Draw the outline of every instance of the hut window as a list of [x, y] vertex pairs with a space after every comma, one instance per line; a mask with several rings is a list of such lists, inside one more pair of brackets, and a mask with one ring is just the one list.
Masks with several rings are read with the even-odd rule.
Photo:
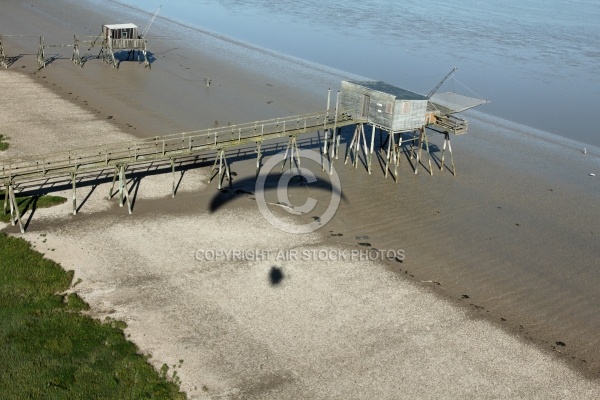
[[412, 110], [412, 103], [408, 101], [402, 101], [401, 104], [401, 114], [406, 115], [404, 114], [409, 114]]
[[393, 103], [388, 101], [385, 105], [385, 111], [387, 114], [391, 114], [392, 112], [393, 107]]

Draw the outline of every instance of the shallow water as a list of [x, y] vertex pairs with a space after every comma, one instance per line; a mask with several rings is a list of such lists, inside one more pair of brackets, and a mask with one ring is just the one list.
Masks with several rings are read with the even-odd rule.
[[[457, 79], [441, 89], [454, 90], [492, 100], [480, 110], [505, 119], [600, 147], [600, 135], [590, 129], [589, 120], [600, 100], [600, 24], [600, 2], [555, 0], [543, 2], [538, 0], [514, 1], [488, 1], [466, 0], [458, 6], [438, 0], [417, 1], [407, 0], [400, 5], [390, 0], [374, 0], [356, 3], [311, 0], [270, 2], [265, 0], [244, 1], [228, 0], [172, 0], [163, 6], [158, 16], [166, 17], [281, 53], [358, 75], [381, 80], [426, 94], [454, 66], [458, 67]], [[159, 5], [140, 0], [121, 0], [151, 13]], [[149, 21], [150, 15], [140, 14], [139, 24], [143, 27]], [[150, 36], [164, 34], [154, 26], [149, 31]]]

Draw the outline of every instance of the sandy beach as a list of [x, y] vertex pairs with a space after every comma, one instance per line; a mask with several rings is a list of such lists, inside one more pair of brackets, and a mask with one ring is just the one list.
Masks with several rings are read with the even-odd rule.
[[[286, 234], [272, 227], [258, 211], [254, 194], [255, 158], [230, 156], [234, 185], [219, 192], [215, 182], [208, 183], [211, 161], [182, 171], [176, 197], [171, 199], [171, 174], [147, 174], [132, 185], [136, 197], [132, 216], [108, 195], [110, 182], [79, 188], [80, 211], [73, 217], [70, 204], [34, 212], [24, 235], [8, 224], [3, 231], [30, 241], [36, 249], [75, 273], [75, 291], [90, 304], [92, 316], [117, 318], [128, 323], [125, 332], [158, 369], [165, 363], [176, 371], [189, 398], [292, 398], [597, 398], [600, 388], [600, 312], [599, 229], [600, 149], [564, 139], [476, 112], [469, 112], [469, 134], [452, 139], [458, 175], [434, 168], [432, 176], [422, 167], [415, 176], [406, 157], [401, 160], [398, 183], [385, 178], [377, 162], [372, 175], [337, 160], [334, 164], [345, 196], [332, 220], [314, 233], [303, 235]], [[46, 69], [36, 70], [36, 41], [8, 40], [4, 47], [8, 56], [21, 56], [6, 70], [0, 69], [0, 120], [11, 145], [0, 157], [4, 159], [108, 142], [167, 134], [324, 110], [328, 88], [338, 90], [341, 80], [354, 77], [263, 52], [158, 18], [157, 29], [172, 39], [151, 40], [152, 69], [134, 61], [122, 62], [118, 70], [91, 58], [82, 69], [73, 65], [69, 49], [59, 49]], [[46, 43], [72, 43], [73, 34], [98, 34], [102, 23], [143, 21], [135, 10], [110, 2], [91, 10], [82, 3], [8, 0], [0, 6], [0, 34], [44, 35]], [[322, 254], [348, 254], [366, 249], [402, 250], [404, 260], [318, 257]], [[214, 251], [272, 251], [264, 258], [229, 259], [205, 257]], [[326, 192], [298, 187], [292, 194], [301, 202], [307, 196], [326, 201]], [[313, 255], [294, 259], [275, 257], [279, 250]], [[305, 137], [300, 147], [318, 149], [319, 136]], [[443, 138], [431, 135], [433, 154], [439, 154]], [[271, 147], [266, 159], [282, 148]], [[330, 179], [317, 168], [318, 179]], [[292, 218], [308, 221], [309, 215]]]

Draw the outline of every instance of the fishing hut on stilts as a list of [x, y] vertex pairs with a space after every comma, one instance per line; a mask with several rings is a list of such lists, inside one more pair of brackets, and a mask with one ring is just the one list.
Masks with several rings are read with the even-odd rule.
[[[443, 83], [455, 73], [456, 67], [430, 91], [426, 96], [379, 81], [343, 81], [337, 98], [336, 110], [340, 108], [348, 111], [357, 123], [351, 140], [346, 150], [345, 163], [351, 161], [356, 169], [362, 156], [362, 161], [371, 175], [372, 163], [375, 152], [375, 138], [379, 132], [379, 154], [383, 153], [382, 162], [385, 166], [385, 177], [391, 174], [397, 183], [399, 162], [403, 152], [411, 160], [415, 160], [413, 165], [414, 173], [418, 173], [419, 164], [423, 162], [423, 148], [426, 152], [428, 171], [433, 174], [429, 144], [428, 131], [443, 134], [444, 140], [439, 167], [443, 171], [446, 146], [450, 154], [453, 176], [456, 172], [450, 141], [450, 134], [459, 135], [466, 133], [468, 126], [466, 121], [455, 114], [488, 102], [479, 98], [465, 96], [452, 92], [436, 93]], [[330, 138], [329, 132], [325, 132], [324, 154], [336, 157], [340, 141], [339, 133], [333, 131]]]
[[[344, 109], [350, 109], [356, 117], [357, 123], [351, 140], [346, 150], [345, 163], [351, 160], [352, 164], [357, 168], [362, 153], [364, 162], [369, 173], [372, 173], [372, 163], [375, 152], [375, 137], [378, 132], [380, 138], [379, 145], [380, 149], [385, 150], [385, 177], [391, 172], [397, 181], [397, 168], [399, 164], [399, 150], [402, 146], [404, 133], [411, 133], [410, 142], [418, 141], [417, 163], [414, 171], [418, 171], [417, 166], [421, 156], [421, 150], [423, 143], [428, 147], [427, 137], [425, 133], [425, 127], [427, 123], [427, 110], [428, 98], [423, 95], [393, 86], [382, 81], [342, 81], [340, 96], [340, 107]], [[370, 127], [370, 138], [367, 130], [365, 126]], [[415, 131], [419, 131], [418, 136], [414, 136]], [[385, 141], [381, 140], [386, 135]]]
[[140, 35], [138, 35], [138, 27], [130, 22], [126, 24], [107, 24], [102, 26], [101, 43], [101, 49], [98, 57], [108, 64], [118, 68], [119, 64], [115, 56], [115, 52], [122, 50], [128, 51], [128, 58], [135, 59], [136, 49], [138, 52], [138, 56], [142, 53], [145, 67], [150, 67], [150, 63], [147, 56], [147, 41]]

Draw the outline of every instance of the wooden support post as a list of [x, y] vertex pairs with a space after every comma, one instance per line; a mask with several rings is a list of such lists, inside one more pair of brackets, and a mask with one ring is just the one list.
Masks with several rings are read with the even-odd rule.
[[[322, 171], [325, 171], [325, 161], [324, 163], [325, 158], [328, 154], [328, 147], [329, 133], [329, 129], [324, 129], [324, 136], [322, 152], [321, 163], [322, 167]], [[327, 122], [327, 117], [325, 119]]]
[[372, 175], [372, 162], [374, 150], [374, 143], [376, 131], [376, 128], [374, 124], [372, 127], [372, 133], [371, 137], [370, 148], [368, 158], [368, 173]]
[[[347, 164], [348, 160], [352, 154], [355, 150], [355, 143], [359, 141], [359, 138], [360, 126], [362, 126], [362, 123], [356, 125], [354, 133], [350, 143], [347, 149], [346, 150], [346, 155], [344, 160], [344, 164]], [[354, 157], [356, 157], [356, 154], [354, 154]]]
[[78, 167], [75, 167], [75, 171], [71, 173], [72, 185], [72, 211], [73, 215], [76, 215], [77, 211], [76, 189], [76, 168]]
[[[323, 147], [322, 152], [324, 156], [327, 155], [328, 151], [329, 132], [329, 129], [324, 129], [324, 136]], [[324, 169], [324, 166], [323, 167]]]
[[[363, 151], [365, 159], [365, 163], [367, 164], [367, 170], [369, 170], [368, 164], [369, 154], [366, 140], [366, 136], [364, 128], [364, 124], [361, 124], [361, 133], [363, 141]], [[355, 163], [355, 168], [357, 167], [357, 163], [358, 157]], [[357, 153], [358, 155], [358, 150]]]
[[40, 41], [38, 50], [37, 61], [40, 68], [45, 68], [46, 65], [45, 60], [45, 54], [44, 49], [43, 38], [44, 37], [40, 36]]
[[128, 214], [132, 214], [131, 204], [130, 200], [129, 191], [127, 187], [126, 176], [125, 169], [126, 171], [126, 165], [121, 163], [120, 168], [119, 175], [119, 206], [122, 207], [125, 199], [128, 209]]
[[340, 91], [337, 92], [336, 101], [333, 132], [332, 141], [333, 144], [332, 149], [332, 158], [338, 159], [339, 151], [340, 139], [338, 130], [337, 123], [339, 112], [340, 95]]
[[175, 196], [175, 190], [176, 186], [175, 179], [175, 163], [174, 158], [170, 158], [171, 167], [172, 175], [172, 198], [176, 197]]
[[15, 218], [19, 225], [20, 231], [21, 233], [25, 233], [20, 213], [14, 192], [13, 184], [10, 184], [8, 189], [9, 191], [9, 199], [11, 211], [11, 223], [13, 227], [16, 223]]
[[144, 58], [144, 63], [145, 67], [151, 68], [151, 65], [147, 57], [147, 47], [146, 42], [144, 42], [144, 46], [142, 51]]
[[428, 159], [428, 163], [430, 175], [433, 175], [433, 171], [431, 163], [430, 148], [429, 150], [428, 138], [425, 126], [424, 126], [420, 129], [422, 129], [425, 141], [427, 155]]
[[418, 169], [421, 156], [423, 139], [423, 131], [419, 129], [418, 149], [417, 152], [415, 165], [415, 169], [414, 173], [416, 174], [418, 173]]
[[110, 200], [112, 198], [115, 184], [117, 176], [120, 172], [119, 173], [119, 168], [117, 165], [114, 170], [113, 178], [111, 187], [109, 191], [108, 199]]
[[395, 165], [394, 174], [393, 178], [397, 183], [397, 166], [398, 162], [397, 149], [395, 137], [393, 132], [389, 131], [388, 139], [387, 142], [388, 146], [386, 154], [385, 176], [387, 179], [390, 161], [393, 161]]
[[419, 173], [418, 172], [419, 163], [421, 159], [423, 141], [425, 144], [428, 158], [429, 170], [431, 176], [432, 174], [431, 161], [430, 157], [430, 153], [429, 149], [427, 136], [425, 131], [425, 127], [421, 127], [419, 131], [420, 132], [419, 136], [418, 149], [415, 165], [415, 174]]
[[8, 68], [8, 64], [6, 56], [4, 52], [3, 42], [3, 38], [0, 34], [0, 65], [5, 66], [3, 67]]
[[256, 171], [256, 177], [258, 177], [260, 170], [262, 154], [261, 150], [262, 142], [263, 141], [258, 141], [257, 144], [257, 148], [256, 152], [257, 152]]
[[3, 213], [6, 214], [8, 205], [9, 195], [9, 188], [8, 190], [9, 184], [7, 183], [5, 183], [5, 193], [4, 202]]
[[441, 161], [440, 170], [443, 170], [444, 166], [444, 154], [446, 149], [446, 145], [448, 145], [449, 150], [451, 158], [452, 170], [453, 177], [454, 176], [456, 176], [456, 172], [455, 165], [453, 160], [453, 156], [451, 146], [450, 140], [448, 132], [444, 132], [444, 137], [445, 135], [444, 141], [441, 158]]
[[226, 175], [231, 187], [231, 175], [228, 163], [226, 158], [224, 149], [219, 149], [218, 154], [211, 170], [211, 176], [209, 182], [209, 184], [216, 175], [214, 172], [217, 167], [217, 163], [219, 164], [218, 171], [219, 178], [218, 189], [220, 190], [222, 187], [222, 181]]
[[124, 179], [124, 165], [120, 165], [119, 168], [119, 206], [123, 208], [124, 200], [124, 192], [126, 188], [126, 183]]
[[79, 50], [79, 42], [76, 35], [74, 35], [74, 42], [73, 49], [72, 62], [76, 65], [80, 65], [82, 62]]
[[287, 145], [281, 170], [282, 173], [284, 169], [288, 158], [289, 153], [290, 169], [293, 169], [294, 159], [296, 159], [296, 164], [299, 169], [300, 165], [300, 159], [299, 152], [297, 144], [297, 138], [295, 135], [290, 135], [288, 141]]
[[[400, 159], [399, 150], [400, 152], [399, 144], [394, 143], [394, 150], [393, 154], [394, 160], [394, 171], [395, 181], [397, 184], [398, 180], [398, 168]], [[402, 138], [402, 134], [400, 133], [399, 132], [398, 142], [401, 142]]]

